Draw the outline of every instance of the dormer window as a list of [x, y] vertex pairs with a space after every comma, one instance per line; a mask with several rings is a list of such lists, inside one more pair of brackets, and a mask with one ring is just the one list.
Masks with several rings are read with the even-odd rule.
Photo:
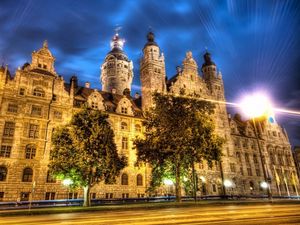
[[35, 88], [33, 92], [33, 95], [39, 97], [45, 97], [45, 93], [43, 89], [39, 88]]
[[127, 107], [121, 107], [121, 113], [126, 114], [128, 114], [128, 110]]

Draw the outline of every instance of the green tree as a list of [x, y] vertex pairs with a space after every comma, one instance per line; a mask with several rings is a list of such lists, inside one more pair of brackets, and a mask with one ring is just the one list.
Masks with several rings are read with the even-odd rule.
[[224, 140], [214, 133], [215, 127], [212, 117], [214, 110], [214, 105], [206, 101], [201, 101], [196, 98], [179, 96], [163, 95], [157, 93], [153, 95], [155, 106], [146, 112], [144, 124], [146, 131], [144, 137], [135, 139], [134, 144], [137, 150], [137, 156], [138, 162], [145, 162], [150, 164], [152, 168], [151, 188], [154, 189], [162, 184], [163, 178], [168, 177], [172, 177], [175, 182], [176, 197], [177, 201], [181, 201], [181, 196], [182, 178], [189, 173], [194, 168], [194, 164], [205, 160], [210, 164], [214, 161], [219, 161], [221, 157], [221, 148]]
[[84, 191], [84, 206], [90, 206], [90, 188], [101, 181], [105, 181], [107, 183], [114, 183], [121, 170], [127, 165], [126, 158], [118, 156], [116, 145], [114, 141], [114, 133], [108, 121], [108, 115], [100, 111], [87, 108], [84, 108], [74, 115], [70, 123], [60, 128], [55, 131], [52, 140], [52, 150], [50, 156], [51, 162], [50, 160], [49, 168], [53, 175], [62, 179], [69, 178], [73, 181], [72, 187], [82, 187]]

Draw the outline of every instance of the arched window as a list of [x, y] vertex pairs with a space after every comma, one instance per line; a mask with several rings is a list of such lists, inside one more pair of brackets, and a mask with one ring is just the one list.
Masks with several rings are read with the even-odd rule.
[[140, 174], [138, 174], [137, 177], [137, 186], [142, 186], [143, 184], [143, 176]]
[[39, 97], [44, 97], [45, 95], [45, 93], [43, 89], [39, 88], [35, 88], [33, 92], [33, 95]]
[[34, 159], [36, 155], [36, 146], [34, 145], [27, 145], [26, 147], [25, 154], [25, 158], [28, 159]]
[[135, 127], [135, 131], [137, 132], [141, 132], [141, 126], [138, 124], [136, 124]]
[[7, 172], [7, 168], [5, 166], [1, 166], [0, 169], [0, 181], [5, 181], [6, 180]]
[[56, 180], [54, 176], [53, 178], [53, 176], [50, 172], [49, 170], [47, 173], [47, 178], [46, 182], [49, 183], [56, 183]]
[[33, 172], [34, 171], [30, 168], [25, 168], [23, 171], [22, 182], [32, 182]]
[[126, 122], [121, 122], [121, 130], [128, 130], [128, 126]]
[[125, 173], [123, 173], [121, 177], [121, 185], [128, 185], [128, 175]]

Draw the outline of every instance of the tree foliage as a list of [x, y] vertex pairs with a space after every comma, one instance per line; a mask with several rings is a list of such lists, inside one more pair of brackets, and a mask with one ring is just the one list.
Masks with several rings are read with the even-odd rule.
[[177, 200], [181, 201], [181, 187], [182, 179], [186, 174], [190, 173], [191, 169], [195, 163], [205, 160], [210, 164], [215, 160], [219, 162], [221, 155], [221, 148], [224, 140], [214, 133], [215, 128], [212, 116], [214, 111], [214, 105], [206, 101], [201, 101], [196, 98], [185, 97], [181, 96], [163, 95], [157, 93], [153, 95], [155, 106], [146, 113], [144, 125], [146, 129], [144, 138], [137, 138], [134, 142], [137, 152], [137, 156], [138, 162], [145, 162], [150, 164], [152, 168], [152, 174], [151, 187], [154, 189], [162, 184], [163, 178], [168, 177], [172, 177], [175, 182]]
[[90, 188], [100, 181], [104, 181], [107, 183], [114, 183], [119, 173], [126, 165], [126, 159], [118, 156], [116, 145], [114, 141], [114, 133], [108, 121], [108, 115], [100, 111], [87, 108], [84, 108], [74, 115], [70, 123], [56, 130], [53, 135], [52, 142], [52, 146], [53, 148], [50, 155], [50, 162], [49, 167], [53, 174], [61, 178], [61, 179], [70, 178], [73, 182], [72, 187], [83, 187], [84, 191], [84, 206], [90, 206]]

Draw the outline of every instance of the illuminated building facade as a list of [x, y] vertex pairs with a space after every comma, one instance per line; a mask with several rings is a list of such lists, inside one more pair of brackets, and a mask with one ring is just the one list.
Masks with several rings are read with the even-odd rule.
[[[0, 201], [58, 199], [67, 198], [78, 198], [83, 196], [81, 190], [68, 192], [68, 188], [48, 174], [48, 165], [51, 146], [51, 136], [56, 127], [68, 122], [72, 116], [83, 104], [87, 104], [93, 109], [106, 111], [115, 134], [115, 140], [119, 153], [128, 156], [129, 165], [122, 172], [116, 184], [108, 185], [101, 183], [92, 188], [91, 193], [92, 198], [112, 198], [145, 197], [152, 171], [147, 167], [135, 167], [136, 155], [132, 142], [135, 137], [143, 134], [143, 112], [153, 104], [151, 94], [156, 91], [161, 93], [178, 95], [182, 94], [198, 96], [202, 98], [220, 101], [225, 101], [223, 80], [221, 75], [208, 52], [205, 53], [200, 76], [198, 66], [191, 52], [187, 52], [182, 66], [177, 68], [177, 74], [170, 79], [166, 79], [165, 60], [152, 32], [149, 31], [140, 64], [141, 91], [142, 97], [137, 94], [133, 97], [129, 94], [133, 77], [133, 65], [123, 50], [123, 40], [116, 33], [111, 42], [111, 50], [107, 55], [101, 67], [101, 74], [102, 90], [91, 89], [88, 81], [83, 88], [78, 85], [77, 77], [73, 76], [68, 84], [64, 78], [58, 75], [54, 66], [55, 59], [50, 51], [46, 41], [40, 50], [32, 53], [32, 63], [25, 63], [12, 77], [7, 67], [0, 67], [0, 102], [1, 106], [0, 117]], [[210, 168], [205, 162], [196, 166], [196, 170], [198, 182], [198, 195], [222, 195], [222, 173], [227, 185], [226, 194], [254, 195], [265, 194], [266, 190], [260, 187], [261, 182], [265, 180], [262, 171], [262, 161], [265, 166], [273, 195], [296, 195], [299, 187], [295, 165], [292, 155], [291, 148], [286, 132], [274, 121], [259, 122], [257, 139], [251, 121], [242, 121], [238, 115], [233, 117], [229, 116], [224, 104], [216, 104], [215, 116], [216, 126], [216, 132], [226, 139], [221, 166], [217, 163]], [[167, 187], [162, 187], [157, 194], [167, 194], [173, 188]], [[262, 156], [258, 150], [258, 140], [262, 150]]]

